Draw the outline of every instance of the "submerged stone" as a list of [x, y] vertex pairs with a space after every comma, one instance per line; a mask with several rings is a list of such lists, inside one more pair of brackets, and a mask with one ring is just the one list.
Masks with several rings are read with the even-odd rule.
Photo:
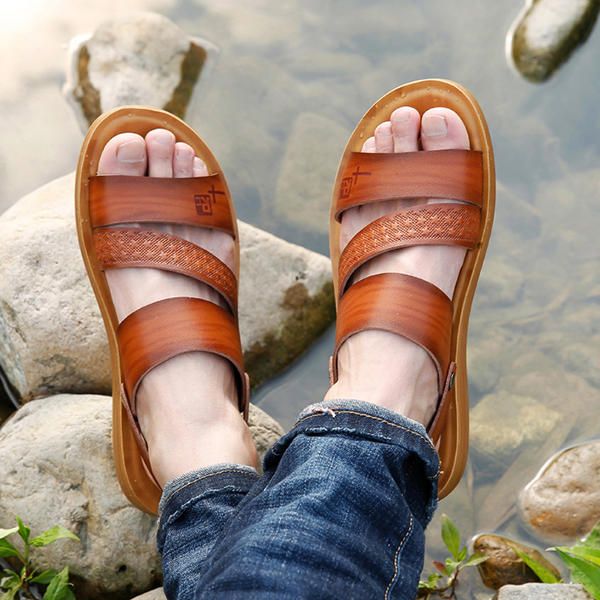
[[535, 82], [540, 82], [549, 78], [559, 66], [569, 58], [573, 51], [587, 39], [594, 27], [600, 8], [600, 0], [528, 0], [527, 8], [520, 16], [512, 31], [512, 58], [517, 68], [525, 78]]
[[138, 13], [127, 17], [105, 22], [98, 27], [92, 35], [76, 37], [71, 43], [70, 64], [63, 92], [74, 108], [83, 132], [103, 112], [122, 105], [144, 105], [163, 109], [183, 118], [205, 62], [215, 49], [209, 42], [190, 37], [166, 17], [152, 13]]
[[530, 556], [560, 579], [560, 573], [538, 550], [498, 535], [485, 534], [477, 536], [473, 543], [473, 550], [488, 557], [486, 561], [477, 566], [484, 585], [493, 589], [498, 589], [507, 584], [519, 585], [530, 582], [540, 582], [539, 578], [519, 557], [514, 548]]
[[600, 519], [600, 480], [598, 476], [600, 469], [600, 439], [572, 447], [555, 454], [542, 468], [521, 493], [519, 499], [519, 508], [522, 520], [538, 538], [552, 543], [571, 542], [587, 534]]
[[[81, 257], [76, 237], [73, 196], [74, 176], [68, 175], [54, 181], [24, 197], [0, 217], [0, 364], [8, 379], [24, 401], [54, 393], [109, 393], [111, 388], [108, 347], [103, 324]], [[241, 258], [240, 301], [240, 328], [248, 369], [253, 385], [258, 385], [284, 368], [310, 345], [334, 319], [335, 311], [331, 281], [330, 261], [327, 257], [292, 244], [247, 224], [240, 222]]]
[[560, 413], [539, 402], [533, 398], [503, 391], [487, 395], [476, 405], [471, 414], [471, 445], [476, 468], [481, 477], [496, 477], [521, 453], [542, 443], [560, 421], [561, 417]]

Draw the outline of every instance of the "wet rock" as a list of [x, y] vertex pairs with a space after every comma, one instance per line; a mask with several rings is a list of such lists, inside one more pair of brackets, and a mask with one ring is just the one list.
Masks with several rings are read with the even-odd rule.
[[181, 117], [185, 115], [191, 96], [208, 56], [216, 50], [213, 46], [204, 40], [192, 39], [166, 17], [152, 13], [138, 13], [127, 17], [105, 22], [91, 35], [77, 37], [71, 42], [70, 63], [67, 80], [63, 92], [74, 108], [83, 132], [102, 113], [110, 109], [127, 104], [137, 104], [161, 108]]
[[600, 441], [597, 440], [566, 449], [554, 455], [520, 494], [519, 499], [519, 508], [522, 520], [540, 539], [553, 543], [570, 542], [587, 534], [600, 519], [600, 480], [598, 476], [600, 469]]
[[[61, 392], [92, 393], [108, 393], [111, 387], [107, 343], [99, 311], [85, 272], [76, 239], [73, 203], [74, 176], [68, 175], [52, 182], [23, 198], [0, 217], [0, 363], [8, 379], [24, 400]], [[323, 256], [291, 244], [244, 223], [240, 223], [241, 253], [240, 322], [247, 367], [255, 385], [276, 374], [301, 353], [335, 317], [329, 260]]]
[[494, 600], [592, 600], [591, 596], [588, 595], [583, 586], [574, 584], [551, 584], [530, 583], [523, 585], [509, 585], [500, 589]]
[[[103, 396], [87, 395], [60, 395], [33, 401], [21, 408], [0, 430], [0, 527], [12, 526], [13, 514], [21, 515], [36, 533], [58, 523], [74, 531], [81, 539], [81, 543], [62, 541], [45, 549], [39, 556], [38, 566], [44, 568], [59, 568], [68, 563], [76, 585], [77, 598], [94, 598], [127, 599], [160, 583], [160, 560], [156, 548], [156, 519], [129, 505], [117, 482], [111, 451], [111, 399]], [[250, 425], [253, 436], [261, 454], [283, 433], [281, 427], [260, 409], [251, 404]]]
[[493, 589], [498, 589], [507, 584], [519, 585], [530, 582], [539, 582], [539, 578], [519, 557], [514, 549], [516, 547], [522, 552], [530, 556], [560, 578], [560, 572], [537, 550], [514, 541], [502, 536], [485, 534], [477, 536], [473, 543], [474, 552], [481, 553], [489, 558], [478, 566], [479, 572], [484, 585]]
[[587, 39], [593, 28], [600, 9], [600, 2], [596, 0], [535, 0], [528, 2], [528, 7], [519, 17], [512, 34], [512, 57], [517, 68], [523, 76], [532, 81], [539, 82], [548, 79], [559, 66], [568, 59], [573, 51]]
[[348, 134], [345, 128], [334, 121], [312, 113], [303, 113], [295, 120], [283, 160], [276, 190], [276, 212], [288, 222], [307, 230], [323, 233], [328, 232], [329, 222], [329, 207], [331, 192], [333, 188], [336, 166]]
[[162, 588], [158, 588], [141, 595], [134, 598], [131, 600], [166, 600], [166, 597]]
[[504, 470], [519, 454], [542, 443], [548, 435], [561, 420], [561, 414], [529, 396], [522, 396], [504, 391], [486, 395], [473, 409], [471, 415], [471, 444], [476, 466], [481, 477], [492, 477], [497, 475], [498, 471]]

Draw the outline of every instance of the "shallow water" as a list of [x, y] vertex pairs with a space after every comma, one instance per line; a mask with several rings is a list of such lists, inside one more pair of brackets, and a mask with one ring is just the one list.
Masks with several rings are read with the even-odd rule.
[[[459, 491], [441, 505], [469, 535], [481, 530], [500, 529], [527, 538], [511, 508], [521, 487], [553, 451], [573, 441], [598, 435], [600, 410], [600, 247], [597, 234], [600, 223], [600, 124], [597, 58], [600, 51], [600, 35], [598, 31], [547, 84], [536, 86], [521, 79], [505, 61], [505, 35], [521, 6], [520, 0], [489, 2], [422, 0], [418, 2], [387, 0], [372, 3], [324, 0], [248, 1], [136, 0], [127, 7], [161, 11], [190, 33], [209, 39], [221, 48], [216, 66], [203, 82], [187, 118], [219, 156], [235, 195], [241, 218], [294, 242], [327, 254], [326, 224], [330, 189], [341, 150], [356, 121], [374, 100], [399, 83], [419, 78], [442, 77], [457, 80], [474, 91], [486, 113], [495, 147], [498, 179], [497, 217], [493, 239], [472, 315], [470, 350], [471, 404], [501, 402], [516, 395], [515, 411], [527, 400], [540, 415], [529, 425], [519, 422], [511, 410], [503, 417], [506, 431], [540, 427], [550, 414], [559, 415], [560, 424], [516, 442], [521, 451], [491, 465], [476, 452]], [[101, 19], [125, 13], [116, 2], [90, 0], [83, 13], [78, 2], [40, 0], [0, 9], [0, 47], [5, 60], [0, 101], [3, 134], [0, 138], [0, 211], [8, 207], [23, 194], [72, 169], [82, 137], [70, 109], [61, 97], [67, 43], [72, 36], [93, 29]], [[254, 400], [288, 427], [301, 407], [322, 397], [327, 385], [327, 359], [332, 343], [331, 330], [285, 374], [264, 386]], [[298, 189], [288, 176], [290, 160], [307, 174], [305, 188]], [[435, 555], [439, 549], [437, 520], [433, 526], [429, 549]], [[302, 135], [307, 129], [321, 132], [320, 137]]]

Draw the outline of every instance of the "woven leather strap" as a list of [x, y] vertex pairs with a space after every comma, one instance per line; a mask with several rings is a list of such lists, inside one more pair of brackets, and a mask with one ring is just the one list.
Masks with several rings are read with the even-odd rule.
[[232, 364], [237, 381], [240, 411], [247, 415], [249, 396], [248, 378], [243, 369], [243, 358], [238, 327], [234, 317], [226, 310], [211, 302], [195, 298], [171, 298], [147, 305], [132, 313], [120, 323], [117, 333], [125, 391], [130, 404], [132, 415], [136, 414], [135, 396], [142, 378], [155, 367], [176, 356], [189, 352], [207, 352], [219, 355], [226, 359]]
[[237, 281], [235, 275], [222, 261], [206, 250], [186, 240], [169, 234], [151, 230], [132, 228], [97, 229], [93, 234], [96, 257], [102, 269], [141, 267], [161, 269], [182, 274], [196, 279], [205, 283], [217, 291], [226, 301], [235, 315], [237, 302]]
[[89, 178], [89, 203], [92, 228], [129, 223], [165, 223], [191, 225], [222, 230], [235, 237], [234, 225], [229, 204], [226, 199], [229, 191], [221, 174], [204, 177], [188, 178], [166, 178], [119, 176], [98, 176]]
[[342, 212], [352, 207], [385, 200], [407, 198], [438, 198], [460, 200], [481, 206], [483, 183], [482, 152], [467, 150], [444, 150], [432, 152], [390, 153], [352, 153], [343, 171], [336, 200], [335, 216], [339, 222]]
[[342, 295], [353, 273], [362, 265], [372, 258], [386, 252], [414, 245], [456, 245], [472, 249], [479, 241], [480, 225], [480, 209], [472, 205], [449, 203], [424, 205], [400, 211], [394, 214], [386, 215], [369, 224], [355, 235], [346, 246], [340, 257], [339, 266], [339, 294]]
[[335, 350], [332, 359], [332, 382], [337, 381], [337, 355], [341, 346], [350, 336], [365, 330], [383, 330], [405, 337], [422, 347], [429, 355], [435, 364], [438, 375], [440, 392], [443, 389], [449, 365], [452, 319], [453, 314], [451, 301], [440, 289], [428, 282], [408, 275], [396, 273], [386, 273], [368, 277], [352, 285], [339, 301]]

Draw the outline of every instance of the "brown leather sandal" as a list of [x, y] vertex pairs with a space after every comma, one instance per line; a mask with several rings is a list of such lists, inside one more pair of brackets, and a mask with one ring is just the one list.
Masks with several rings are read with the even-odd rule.
[[[459, 482], [465, 467], [468, 451], [469, 408], [466, 355], [468, 321], [473, 297], [492, 228], [495, 198], [495, 182], [493, 152], [489, 133], [482, 111], [473, 96], [461, 86], [445, 80], [425, 80], [407, 84], [390, 92], [373, 105], [358, 124], [345, 149], [338, 172], [333, 194], [330, 222], [330, 239], [335, 291], [338, 312], [335, 349], [331, 361], [330, 375], [332, 384], [337, 381], [337, 357], [340, 346], [353, 334], [369, 329], [382, 329], [405, 337], [425, 348], [436, 367], [439, 383], [438, 408], [427, 430], [440, 455], [441, 465], [438, 492], [440, 499], [449, 494]], [[375, 126], [389, 119], [392, 112], [400, 106], [412, 106], [422, 114], [430, 108], [441, 106], [454, 110], [465, 122], [472, 149], [387, 154], [361, 153], [363, 142], [373, 134]], [[396, 273], [386, 273], [372, 276], [350, 286], [353, 273], [368, 260], [387, 251], [419, 244], [441, 244], [458, 245], [468, 249], [451, 301], [435, 286], [418, 278]], [[356, 234], [339, 256], [340, 216], [348, 208], [384, 200], [416, 197], [460, 200], [460, 203], [435, 203], [413, 207], [379, 218]]]
[[[82, 146], [77, 171], [76, 196], [76, 218], [79, 243], [88, 274], [102, 314], [110, 345], [113, 394], [113, 450], [119, 483], [128, 499], [142, 510], [156, 515], [161, 489], [151, 471], [146, 443], [138, 425], [135, 402], [136, 392], [142, 379], [150, 370], [178, 354], [196, 351], [211, 352], [224, 357], [231, 362], [237, 381], [240, 412], [247, 418], [249, 398], [249, 380], [244, 368], [237, 318], [237, 297], [239, 270], [239, 245], [236, 215], [222, 171], [213, 155], [196, 133], [181, 120], [163, 111], [139, 107], [125, 107], [106, 113], [92, 124]], [[113, 136], [123, 132], [134, 132], [143, 136], [154, 128], [165, 128], [173, 132], [178, 140], [188, 143], [207, 165], [210, 176], [195, 178], [164, 178], [119, 176], [96, 176], [101, 151]], [[207, 301], [194, 298], [172, 298], [149, 304], [129, 315], [119, 324], [105, 276], [106, 269], [150, 267], [182, 274], [203, 282], [215, 289], [225, 300], [229, 310]], [[233, 271], [208, 251], [186, 240], [153, 230], [127, 227], [131, 223], [170, 223], [224, 230], [235, 239], [235, 267]]]

